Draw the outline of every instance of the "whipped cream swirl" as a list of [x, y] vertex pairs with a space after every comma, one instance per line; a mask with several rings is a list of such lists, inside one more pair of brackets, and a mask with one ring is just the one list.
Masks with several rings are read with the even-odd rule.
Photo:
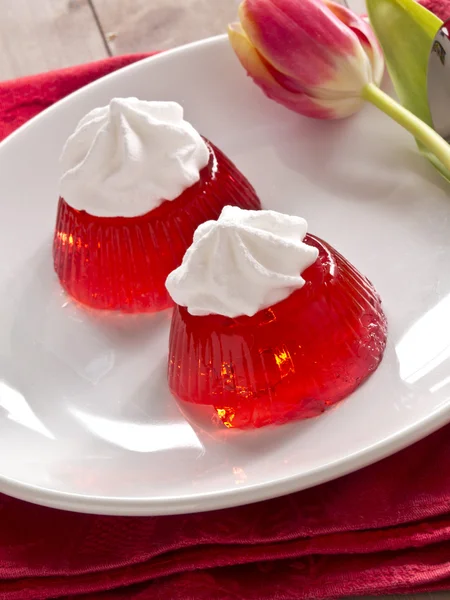
[[184, 257], [181, 265], [169, 275], [166, 281], [166, 287], [173, 300], [179, 305], [187, 307], [189, 314], [196, 315], [220, 314], [231, 318], [243, 315], [252, 316], [258, 312], [288, 297], [293, 291], [302, 287], [306, 283], [300, 274], [315, 262], [318, 256], [318, 250], [302, 242], [307, 232], [307, 222], [301, 217], [287, 215], [270, 210], [254, 211], [226, 205], [217, 221], [208, 221], [200, 225], [195, 232], [193, 242]]
[[165, 200], [173, 200], [200, 179], [200, 170], [207, 165], [209, 158], [208, 146], [192, 125], [183, 119], [183, 108], [175, 102], [142, 101], [136, 98], [115, 98], [106, 106], [92, 110], [80, 122], [65, 144], [60, 160], [62, 175], [60, 181], [60, 194], [70, 206], [96, 216], [132, 217], [144, 214], [155, 208]]

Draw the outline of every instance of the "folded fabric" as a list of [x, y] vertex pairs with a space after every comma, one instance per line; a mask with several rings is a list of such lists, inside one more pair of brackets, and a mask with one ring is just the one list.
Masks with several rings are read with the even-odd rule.
[[450, 475], [445, 468], [450, 462], [450, 428], [446, 427], [410, 448], [372, 466], [332, 482], [289, 496], [248, 506], [200, 514], [147, 518], [90, 516], [47, 509], [0, 495], [0, 599], [5, 600], [25, 600], [75, 596], [90, 593], [87, 598], [124, 599], [185, 599], [242, 598], [256, 600], [336, 597], [351, 594], [397, 593], [447, 588], [450, 583]]
[[[142, 518], [89, 516], [43, 508], [0, 495], [0, 600], [41, 600], [51, 598], [65, 598], [93, 600], [209, 600], [227, 598], [254, 600], [294, 600], [366, 594], [419, 592], [450, 588], [450, 473], [446, 466], [450, 464], [450, 425], [404, 451], [361, 471], [303, 492], [253, 505], [201, 514]], [[114, 58], [78, 67], [0, 84], [0, 137], [4, 137], [24, 122], [69, 93], [101, 76], [144, 57], [140, 55]]]
[[126, 55], [98, 61], [87, 64], [14, 80], [10, 81], [0, 82], [0, 140], [7, 136], [21, 125], [59, 100], [80, 88], [118, 69], [148, 56], [148, 54], [140, 54], [138, 55]]
[[421, 0], [420, 4], [424, 6], [429, 10], [438, 16], [444, 22], [450, 19], [450, 4], [449, 0]]

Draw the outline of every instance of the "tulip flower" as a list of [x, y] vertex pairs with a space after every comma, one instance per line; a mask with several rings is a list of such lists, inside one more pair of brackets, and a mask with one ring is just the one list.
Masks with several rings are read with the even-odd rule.
[[379, 84], [383, 74], [384, 63], [381, 49], [375, 36], [367, 22], [344, 7], [329, 0], [244, 0], [239, 9], [240, 23], [230, 25], [228, 33], [231, 44], [243, 66], [268, 97], [301, 114], [312, 117], [329, 119], [347, 117], [359, 110], [363, 103], [361, 91], [367, 83]]
[[[228, 31], [230, 43], [243, 67], [254, 81], [268, 97], [296, 112], [309, 117], [328, 119], [348, 117], [360, 109], [366, 100], [372, 103], [415, 136], [422, 146], [444, 166], [444, 170], [450, 169], [450, 146], [421, 118], [394, 100], [379, 88], [384, 68], [383, 54], [375, 33], [365, 19], [331, 0], [243, 0], [239, 8], [239, 22], [230, 25]], [[414, 0], [383, 0], [382, 4], [390, 3], [396, 5], [415, 4]], [[391, 43], [395, 46], [396, 40], [393, 36]], [[379, 0], [372, 0], [373, 7]], [[390, 17], [385, 16], [387, 25]]]

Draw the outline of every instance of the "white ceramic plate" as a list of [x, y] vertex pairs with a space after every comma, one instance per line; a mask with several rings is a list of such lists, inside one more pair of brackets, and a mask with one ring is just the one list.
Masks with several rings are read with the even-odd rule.
[[[450, 421], [450, 189], [418, 154], [410, 137], [371, 106], [345, 123], [317, 122], [302, 118], [268, 101], [244, 74], [223, 36], [197, 43], [136, 64], [83, 89], [36, 118], [0, 146], [0, 491], [37, 503], [86, 512], [145, 515], [200, 511], [257, 501], [299, 490], [347, 473], [402, 448]], [[58, 191], [58, 157], [63, 143], [83, 113], [116, 97], [131, 95], [147, 99], [172, 99], [184, 104], [188, 120], [232, 157], [256, 187], [266, 207], [303, 215], [310, 222], [310, 230], [329, 241], [374, 282], [383, 298], [389, 322], [389, 342], [384, 361], [374, 376], [351, 397], [320, 418], [279, 428], [245, 433], [220, 429], [186, 418], [170, 395], [165, 380], [169, 313], [148, 317], [107, 316], [81, 310], [64, 296], [52, 271], [51, 242]]]

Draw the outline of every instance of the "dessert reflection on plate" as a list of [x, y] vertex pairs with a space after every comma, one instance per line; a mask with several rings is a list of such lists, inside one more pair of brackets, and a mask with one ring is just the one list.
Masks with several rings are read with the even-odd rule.
[[0, 381], [0, 408], [4, 409], [7, 413], [8, 418], [17, 423], [41, 434], [50, 439], [55, 439], [54, 436], [43, 423], [35, 414], [23, 394], [9, 385], [4, 381]]
[[[61, 158], [60, 194], [53, 248], [54, 268], [64, 290], [82, 304], [97, 309], [127, 313], [158, 312], [174, 305], [169, 346], [168, 385], [174, 397], [183, 402], [211, 407], [211, 418], [221, 427], [247, 429], [315, 417], [350, 394], [376, 370], [386, 346], [387, 326], [380, 298], [370, 282], [330, 245], [307, 233], [307, 222], [300, 217], [262, 209], [254, 188], [227, 157], [184, 119], [182, 106], [172, 102], [152, 102], [122, 97], [85, 115], [65, 144]], [[76, 413], [96, 435], [144, 451], [172, 446], [175, 429], [156, 425], [137, 425]], [[178, 432], [180, 444], [189, 443], [190, 428], [186, 425]]]
[[115, 420], [90, 414], [72, 407], [71, 412], [89, 431], [98, 437], [130, 451], [144, 453], [161, 451], [182, 448], [191, 448], [199, 450], [199, 456], [204, 452], [203, 445], [191, 425], [186, 422], [162, 423], [150, 423], [146, 424]]
[[[396, 345], [396, 353], [398, 358], [401, 378], [405, 383], [413, 384], [421, 380], [426, 380], [428, 375], [432, 374], [431, 392], [435, 392], [442, 388], [450, 382], [448, 375], [448, 364], [444, 364], [450, 357], [450, 322], [448, 316], [450, 312], [450, 295], [446, 295], [440, 302], [430, 309], [417, 321], [410, 328]], [[436, 372], [442, 369], [442, 376], [436, 384]]]

